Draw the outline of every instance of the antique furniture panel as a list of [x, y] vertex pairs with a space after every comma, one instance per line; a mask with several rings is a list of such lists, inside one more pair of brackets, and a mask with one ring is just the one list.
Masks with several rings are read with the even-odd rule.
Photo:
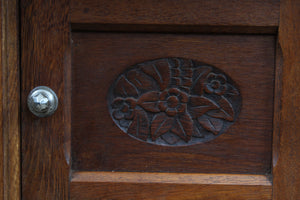
[[[271, 157], [274, 77], [274, 50], [275, 38], [271, 36], [193, 35], [114, 33], [73, 33], [72, 83], [72, 169], [77, 170], [168, 172], [253, 173], [265, 174], [270, 172]], [[134, 68], [128, 71], [130, 66], [161, 57], [184, 57], [210, 64], [219, 68], [234, 80], [239, 90], [235, 89], [238, 94], [233, 94], [223, 99], [208, 102], [211, 97], [201, 99], [197, 92], [202, 74], [208, 76], [207, 68], [194, 69], [195, 78], [189, 80], [196, 83], [188, 94], [186, 81], [187, 74], [180, 83], [173, 83], [174, 87], [186, 94], [190, 95], [187, 104], [188, 109], [195, 109], [187, 111], [187, 118], [195, 114], [196, 120], [191, 120], [194, 126], [199, 125], [199, 134], [210, 131], [209, 137], [219, 132], [227, 120], [234, 123], [221, 135], [208, 141], [200, 140], [200, 144], [193, 144], [193, 138], [187, 143], [184, 137], [180, 139], [175, 133], [164, 134], [160, 137], [146, 141], [135, 139], [124, 133], [112, 119], [116, 120], [109, 112], [111, 105], [117, 99], [109, 99], [110, 88], [118, 93], [126, 92], [123, 99], [146, 98], [150, 94], [150, 100], [136, 102], [142, 107], [138, 113], [148, 111], [156, 116], [142, 118], [138, 129], [151, 135], [150, 130], [159, 126], [163, 129], [169, 127], [168, 123], [163, 120], [176, 118], [176, 116], [169, 116], [169, 112], [157, 110], [159, 105], [144, 105], [152, 99], [155, 104], [155, 91], [163, 93], [166, 89], [156, 88], [153, 71], [161, 70], [161, 77], [173, 77], [168, 82], [177, 81], [180, 75], [175, 73], [173, 67], [169, 75], [166, 68], [164, 59], [156, 61], [156, 69], [149, 68], [150, 63], [140, 66], [148, 75]], [[241, 103], [242, 105], [233, 112], [240, 112], [238, 116], [232, 120], [225, 116], [208, 115], [210, 111], [219, 110], [212, 103], [220, 104], [223, 108]], [[237, 96], [241, 96], [240, 102], [225, 103], [226, 98], [230, 101]], [[111, 88], [120, 74], [127, 79], [127, 83], [122, 79]], [[164, 140], [180, 140], [169, 146]], [[135, 80], [139, 78], [137, 73], [141, 73], [143, 84]], [[141, 95], [135, 95], [136, 90], [142, 91], [147, 90]], [[154, 122], [156, 117], [162, 117], [163, 121]], [[183, 65], [188, 65], [190, 60], [181, 61]], [[184, 113], [177, 113], [180, 120]], [[213, 128], [206, 127], [206, 120]], [[149, 125], [141, 125], [146, 119]], [[168, 61], [180, 62], [176, 58]], [[176, 127], [172, 120], [169, 125]], [[185, 128], [183, 134], [189, 134]], [[181, 74], [189, 72], [181, 70]], [[135, 121], [127, 121], [134, 125]], [[180, 126], [186, 124], [178, 122]], [[201, 106], [207, 108], [201, 110]], [[227, 114], [231, 112], [228, 108]]]
[[[184, 0], [180, 1], [134, 1], [54, 0], [50, 1], [30, 0], [20, 0], [21, 51], [21, 108], [18, 113], [18, 103], [2, 107], [2, 119], [9, 119], [9, 126], [2, 126], [3, 136], [3, 151], [1, 155], [11, 167], [20, 159], [22, 164], [22, 199], [249, 199], [299, 199], [299, 128], [298, 117], [299, 103], [298, 99], [299, 59], [299, 3], [291, 0], [243, 1], [227, 1], [223, 0], [203, 1]], [[26, 100], [31, 90], [38, 86], [49, 86], [57, 95], [59, 103], [56, 111], [51, 117], [39, 118], [30, 113]], [[13, 91], [8, 97], [5, 92], [18, 88], [18, 70], [7, 63], [14, 63], [18, 59], [4, 59], [6, 54], [5, 43], [2, 47], [3, 71], [8, 78], [3, 75], [2, 104], [20, 98]], [[5, 163], [3, 179], [10, 181], [9, 187], [18, 189], [16, 179], [10, 173]], [[21, 144], [18, 143], [18, 116], [10, 113], [21, 114]], [[195, 137], [194, 125], [207, 131], [200, 137]], [[173, 80], [172, 84], [164, 84], [168, 76]], [[9, 142], [13, 143], [17, 148], [6, 148]], [[21, 147], [21, 157], [16, 156], [17, 149]], [[14, 195], [6, 191], [4, 199]], [[200, 81], [199, 87], [194, 87], [196, 79]], [[3, 31], [2, 37], [7, 37], [7, 32]], [[16, 159], [7, 161], [10, 155]], [[8, 44], [17, 45], [16, 40]], [[208, 106], [201, 107], [199, 101]], [[118, 105], [123, 105], [122, 110], [118, 109]], [[234, 99], [228, 96], [235, 93]], [[170, 69], [170, 73], [161, 70]], [[156, 76], [153, 69], [158, 69]], [[167, 120], [165, 125], [160, 122]]]

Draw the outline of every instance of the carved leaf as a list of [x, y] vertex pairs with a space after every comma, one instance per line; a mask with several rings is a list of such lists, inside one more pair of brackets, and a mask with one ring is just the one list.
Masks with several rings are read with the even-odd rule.
[[166, 89], [170, 81], [171, 72], [170, 71], [170, 66], [167, 60], [165, 59], [161, 59], [163, 60], [159, 60], [154, 63], [141, 66], [141, 70], [148, 75], [154, 78], [158, 83], [161, 91]]
[[147, 140], [149, 133], [149, 123], [147, 115], [145, 111], [141, 110], [137, 110], [136, 109], [134, 118], [127, 131], [127, 133], [139, 138], [143, 140]]
[[153, 120], [151, 126], [151, 133], [152, 139], [154, 142], [157, 138], [166, 133], [170, 130], [174, 122], [174, 119], [170, 117], [169, 117], [164, 113], [157, 113], [153, 118]]
[[191, 96], [190, 99], [190, 113], [193, 118], [196, 118], [201, 116], [207, 112], [211, 110], [218, 109], [219, 107], [218, 105], [211, 100], [205, 97], [201, 96]]
[[232, 95], [239, 95], [239, 93], [237, 89], [233, 86], [231, 84], [227, 84], [228, 89], [227, 90], [227, 94]]
[[125, 119], [121, 119], [119, 122], [120, 126], [126, 128], [128, 128], [129, 127], [130, 121]]
[[201, 66], [203, 67], [199, 67], [195, 69], [194, 70], [194, 76], [192, 90], [195, 94], [199, 95], [199, 96], [203, 94], [204, 84], [204, 82], [207, 76], [212, 70], [212, 68], [208, 66]]
[[204, 136], [199, 129], [200, 128], [196, 125], [196, 121], [193, 126], [193, 135], [191, 136], [199, 138], [203, 138]]
[[184, 115], [180, 115], [176, 120], [175, 118], [175, 123], [172, 129], [171, 130], [172, 132], [187, 142], [190, 140], [193, 133], [193, 122], [191, 117], [186, 113], [182, 114]]
[[131, 83], [122, 75], [119, 80], [118, 80], [114, 89], [114, 92], [116, 96], [127, 97], [136, 97], [138, 96], [138, 92], [136, 87]]
[[222, 96], [218, 103], [219, 103], [220, 108], [217, 110], [212, 110], [207, 113], [209, 116], [217, 118], [224, 119], [229, 121], [233, 121], [234, 119], [234, 112], [233, 108], [231, 104], [226, 98]]
[[168, 132], [161, 136], [161, 137], [164, 141], [171, 145], [173, 145], [180, 141], [181, 139], [181, 138], [174, 134], [170, 132]]
[[161, 110], [158, 107], [159, 100], [158, 102], [159, 96], [159, 92], [155, 91], [151, 91], [153, 92], [149, 92], [145, 93], [140, 97], [138, 101], [138, 105], [139, 105], [147, 111], [154, 112], [158, 112]]
[[202, 116], [198, 118], [198, 121], [203, 127], [204, 128], [209, 131], [216, 135], [217, 135], [222, 128], [223, 126], [223, 120], [214, 118], [207, 116]]
[[132, 83], [138, 88], [145, 90], [153, 90], [158, 89], [158, 84], [150, 77], [141, 71], [139, 70], [130, 70], [127, 74], [127, 76], [128, 80]]

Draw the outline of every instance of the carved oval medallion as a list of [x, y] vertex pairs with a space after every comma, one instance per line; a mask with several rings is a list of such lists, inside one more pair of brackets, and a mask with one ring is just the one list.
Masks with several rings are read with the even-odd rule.
[[111, 116], [118, 127], [126, 133], [135, 138], [152, 144], [172, 146], [178, 146], [189, 145], [209, 141], [221, 135], [237, 118], [241, 105], [241, 98], [240, 93], [235, 83], [226, 75], [220, 70], [215, 67], [203, 63], [188, 59], [180, 58], [162, 58], [138, 64], [130, 68], [120, 75], [112, 85], [108, 95], [108, 104]]

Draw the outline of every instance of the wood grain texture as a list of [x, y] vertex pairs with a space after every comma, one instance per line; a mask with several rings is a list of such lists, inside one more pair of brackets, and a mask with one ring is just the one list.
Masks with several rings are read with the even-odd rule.
[[[4, 129], [3, 125], [3, 118], [1, 118], [0, 123], [1, 132], [0, 143], [0, 185], [0, 200], [4, 200], [4, 165], [5, 167], [4, 160], [5, 160], [4, 155], [4, 140], [3, 133]], [[2, 2], [1, 0], [1, 7], [0, 12], [1, 10], [0, 17], [0, 24], [1, 44], [0, 55], [1, 61], [1, 65], [3, 66], [2, 61], [3, 63], [3, 58], [2, 58], [4, 51], [3, 53], [2, 47], [4, 43], [4, 42], [2, 39], [3, 29], [2, 31], [3, 25], [3, 21], [2, 23], [3, 17], [3, 11], [4, 13]], [[4, 90], [3, 86], [4, 86], [3, 82], [3, 78], [4, 77], [0, 76], [0, 81], [1, 85], [0, 92], [0, 100], [1, 104], [0, 109], [1, 116], [3, 116], [3, 95]], [[3, 74], [3, 67], [1, 67], [0, 70], [0, 74]]]
[[274, 153], [273, 170], [274, 179], [273, 196], [275, 200], [289, 199], [290, 200], [296, 200], [300, 198], [300, 134], [300, 89], [299, 85], [300, 79], [300, 25], [299, 21], [300, 17], [300, 2], [291, 0], [281, 0], [279, 33], [278, 38], [281, 54], [279, 51], [278, 55], [283, 60], [278, 62], [278, 66], [282, 64], [282, 73], [276, 77], [283, 77], [277, 81], [282, 84], [280, 86], [279, 84], [277, 93], [281, 94], [280, 111], [277, 108], [277, 114], [279, 111], [279, 115], [275, 121], [281, 126], [276, 130], [274, 135], [277, 145]]
[[[70, 47], [68, 15], [69, 9], [69, 2], [65, 0], [39, 1], [41, 0], [21, 0], [21, 35], [22, 43], [21, 47], [22, 57], [22, 134], [22, 199], [52, 200], [63, 199], [68, 199], [69, 167], [69, 159], [65, 151], [65, 140], [69, 139], [65, 137], [68, 121], [68, 106], [64, 106], [68, 101], [64, 96], [68, 93], [68, 89], [65, 88], [68, 71]], [[59, 100], [58, 108], [55, 114], [47, 118], [38, 118], [31, 114], [27, 107], [26, 100], [29, 93], [33, 88], [40, 85], [44, 85], [49, 87], [55, 91]]]
[[236, 200], [245, 199], [264, 199], [271, 199], [271, 192], [272, 188], [270, 180], [266, 176], [260, 175], [241, 175], [219, 174], [195, 174], [159, 173], [138, 173], [116, 172], [77, 172], [72, 175], [70, 190], [71, 190], [70, 198], [73, 199], [198, 199], [222, 199], [227, 200], [238, 199]]
[[20, 121], [20, 88], [19, 65], [19, 9], [18, 0], [2, 0], [0, 4], [1, 8], [0, 10], [1, 14], [1, 52], [0, 85], [1, 83], [0, 92], [0, 100], [1, 104], [0, 109], [0, 123], [1, 135], [0, 140], [1, 154], [0, 169], [1, 173], [0, 178], [0, 199], [8, 200], [9, 199], [21, 199], [20, 184]]
[[[70, 66], [71, 41], [69, 34], [69, 0], [21, 0], [21, 22], [22, 84], [21, 88], [22, 102], [22, 199], [29, 199], [134, 199], [254, 199], [271, 199], [272, 187], [268, 177], [264, 175], [252, 175], [248, 173], [266, 174], [270, 173], [274, 76], [274, 52], [275, 37], [268, 35], [216, 35], [144, 34], [133, 34], [73, 33], [74, 47], [73, 67]], [[109, 117], [106, 99], [107, 90], [115, 78], [129, 66], [148, 60], [171, 56], [187, 57], [209, 63], [225, 71], [236, 81], [242, 92], [242, 96], [245, 100], [237, 126], [231, 127], [228, 133], [221, 136], [216, 141], [205, 145], [174, 149], [139, 143], [117, 129]], [[72, 0], [71, 27], [80, 30], [178, 32], [275, 33], [278, 25], [279, 1], [275, 0], [259, 1], [250, 0], [240, 1], [194, 1], [190, 0], [178, 1], [120, 1]], [[33, 116], [26, 107], [26, 98], [31, 89], [39, 85], [50, 86], [57, 93], [60, 102], [57, 112], [49, 118], [40, 119]], [[216, 174], [200, 174], [77, 172], [70, 178], [71, 140], [73, 157], [76, 162], [73, 166], [73, 170], [139, 171], [245, 173], [250, 175]], [[296, 189], [299, 185], [289, 186], [288, 181], [294, 178], [286, 166], [291, 159], [282, 160], [279, 152], [278, 163], [285, 161], [279, 166], [274, 158], [274, 173], [278, 168], [277, 178], [280, 179], [281, 172], [288, 174], [287, 178], [274, 188], [281, 191], [282, 184], [296, 199], [298, 195]], [[285, 146], [284, 156], [293, 156], [292, 150]], [[296, 142], [287, 134], [288, 140], [296, 146]], [[290, 75], [292, 80], [298, 80], [295, 76]], [[282, 191], [280, 200], [285, 198]], [[299, 172], [294, 167], [291, 172]], [[186, 43], [192, 44], [188, 49]], [[284, 107], [290, 111], [291, 106]], [[277, 90], [275, 95], [281, 94]], [[276, 101], [275, 112], [278, 106]]]
[[202, 0], [185, 0], [181, 1], [163, 0], [146, 0], [140, 1], [136, 0], [126, 1], [111, 0], [107, 1], [83, 0], [71, 0], [71, 19], [72, 27], [76, 29], [103, 30], [125, 30], [129, 31], [133, 30], [138, 31], [146, 30], [159, 32], [164, 31], [189, 32], [225, 32], [230, 33], [234, 32], [263, 33], [275, 33], [278, 25], [279, 9], [279, 0], [258, 1], [248, 0], [241, 1], [233, 0], [212, 0], [208, 1]]
[[[257, 36], [249, 35], [245, 36], [231, 35], [196, 35], [162, 34], [90, 33], [73, 33], [72, 98], [72, 157], [74, 170], [127, 171], [162, 172], [231, 173], [256, 173], [261, 174], [270, 173], [271, 168], [273, 105], [275, 36]], [[239, 88], [242, 98], [242, 107], [238, 119], [224, 134], [209, 142], [185, 147], [176, 148], [153, 145], [133, 139], [119, 129], [114, 123], [110, 116], [107, 101], [107, 95], [110, 87], [116, 78], [130, 66], [149, 60], [163, 57], [184, 57], [210, 64], [220, 69], [231, 77]]]
[[160, 183], [183, 184], [204, 184], [211, 185], [209, 184], [224, 185], [258, 185], [271, 186], [272, 184], [269, 177], [264, 175], [253, 175], [231, 174], [200, 174], [178, 173], [152, 173], [142, 172], [144, 173], [136, 172], [86, 172], [74, 172], [71, 177], [71, 182], [107, 182], [142, 183]]

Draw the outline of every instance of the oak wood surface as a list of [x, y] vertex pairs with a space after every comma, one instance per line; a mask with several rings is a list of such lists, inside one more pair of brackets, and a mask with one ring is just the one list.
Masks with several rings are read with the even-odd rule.
[[[0, 162], [0, 172], [1, 170], [0, 177], [0, 199], [3, 200], [4, 198], [4, 165], [5, 167], [4, 160], [4, 147], [3, 126], [3, 120], [1, 117], [0, 124], [1, 130], [0, 149], [0, 158], [2, 162]], [[3, 112], [3, 104], [2, 106], [3, 98], [3, 91], [2, 76], [0, 76], [1, 89], [0, 92], [0, 98], [1, 102], [0, 111], [1, 115]], [[0, 33], [2, 37], [2, 35], [3, 29], [2, 31], [3, 24], [2, 19], [3, 19], [2, 15], [3, 15], [2, 1], [1, 3], [1, 9], [0, 22], [1, 20], [0, 27]], [[0, 50], [1, 65], [2, 63], [2, 55], [3, 53], [2, 48]], [[1, 70], [0, 72], [2, 75], [3, 71], [2, 66], [0, 69]], [[1, 47], [2, 47], [3, 43], [2, 38], [1, 36]]]
[[[298, 200], [300, 195], [299, 160], [299, 86], [299, 32], [299, 1], [282, 0], [279, 19], [279, 1], [196, 1], [188, 0], [175, 4], [167, 0], [159, 1], [127, 1], [130, 5], [114, 1], [72, 0], [71, 5], [71, 21], [68, 17], [70, 3], [66, 0], [58, 1], [21, 0], [21, 13], [22, 93], [22, 187], [23, 199], [68, 199], [69, 193], [71, 199], [122, 199], [126, 196], [130, 199], [152, 199], [154, 193], [158, 199], [271, 199], [273, 191], [273, 198], [278, 200], [293, 199]], [[141, 176], [134, 173], [82, 172], [76, 172], [69, 178], [71, 115], [71, 109], [76, 105], [80, 105], [85, 101], [71, 100], [71, 95], [79, 97], [81, 93], [71, 92], [71, 69], [84, 76], [74, 81], [82, 80], [93, 81], [90, 77], [101, 75], [101, 69], [94, 70], [94, 74], [85, 73], [84, 57], [80, 65], [70, 68], [70, 39], [68, 34], [71, 27], [76, 30], [160, 32], [251, 33], [269, 33], [276, 34], [279, 25], [279, 46], [276, 51], [276, 69], [274, 113], [273, 170], [273, 189], [265, 175], [241, 175], [194, 174], [189, 177], [179, 175], [172, 179], [169, 175]], [[15, 20], [16, 1], [2, 0], [1, 5], [1, 47], [1, 90], [0, 94], [2, 119], [0, 123], [2, 134], [0, 141], [0, 155], [4, 162], [0, 164], [0, 187], [0, 199], [20, 199], [18, 180], [18, 147], [18, 136], [20, 132], [18, 98], [18, 70], [16, 66], [17, 59], [16, 26], [4, 26]], [[246, 164], [255, 166], [249, 170], [261, 174], [270, 172], [271, 160], [271, 146], [272, 116], [268, 114], [265, 120], [269, 122], [268, 127], [263, 123], [249, 128], [248, 132], [265, 129], [260, 136], [251, 135], [241, 146], [248, 147], [249, 143], [266, 154], [255, 156], [247, 147], [241, 153], [250, 153], [244, 158], [244, 166], [237, 166], [238, 162], [228, 165], [227, 160], [216, 162], [216, 156], [209, 152], [206, 161], [227, 166], [227, 172], [239, 172], [230, 168], [244, 168], [243, 173], [247, 173]], [[243, 51], [242, 47], [231, 49], [230, 41], [223, 39], [229, 46], [219, 50], [224, 52], [222, 61], [214, 59], [212, 50], [206, 58], [208, 63], [218, 66], [228, 66], [224, 68], [231, 77], [242, 85], [242, 79], [250, 80], [251, 75], [259, 77], [270, 75], [269, 80], [274, 76], [274, 61], [270, 61], [275, 48], [274, 36], [243, 35], [244, 38], [255, 37], [246, 48], [256, 45], [257, 38], [269, 38], [266, 44], [259, 39], [261, 46], [255, 50], [263, 54], [244, 62], [241, 56], [240, 63], [254, 64], [260, 62], [266, 62], [261, 71], [251, 71], [251, 66], [239, 80], [237, 67], [230, 68], [225, 58], [227, 53], [233, 51]], [[31, 115], [25, 106], [28, 92], [37, 85], [48, 85], [58, 94], [60, 101], [59, 109], [52, 118], [38, 119]], [[242, 115], [243, 120], [259, 111], [266, 114], [272, 112], [273, 102], [266, 99], [273, 99], [272, 85], [250, 81], [248, 85], [261, 92], [255, 96], [258, 100], [255, 104], [249, 104], [253, 109], [250, 113]], [[110, 40], [101, 39], [101, 44], [108, 47], [109, 51], [104, 53], [102, 48], [88, 49], [98, 44], [92, 39], [84, 49], [91, 54], [90, 62], [98, 60], [98, 54], [116, 53], [115, 43], [120, 37]], [[132, 59], [125, 60], [121, 58], [122, 67], [118, 70], [112, 66], [110, 70], [116, 77], [124, 68], [149, 59], [140, 55], [138, 60]], [[89, 135], [99, 120], [97, 116], [92, 118], [92, 124], [79, 123], [75, 126], [82, 126], [82, 135]], [[76, 152], [88, 152], [90, 147], [98, 150], [91, 139]], [[267, 109], [258, 109], [259, 100], [264, 97]], [[157, 52], [163, 52], [170, 57], [163, 45], [156, 45]], [[222, 153], [225, 144], [221, 144], [212, 149]], [[98, 155], [86, 154], [86, 158], [94, 156], [103, 163], [112, 161], [99, 159]], [[93, 165], [92, 161], [85, 163], [78, 163], [72, 166]], [[225, 143], [232, 144], [232, 138], [225, 136]], [[91, 99], [91, 109], [97, 107], [97, 103]], [[217, 170], [207, 166], [202, 172]], [[118, 50], [123, 48], [126, 55], [126, 46], [116, 45]], [[104, 129], [114, 125], [108, 123], [100, 128]], [[135, 44], [129, 42], [132, 38], [128, 37], [127, 47]], [[100, 163], [96, 163], [89, 169], [96, 169]], [[81, 137], [77, 137], [78, 142], [74, 144], [77, 149]], [[165, 151], [165, 159], [170, 157], [169, 152]], [[110, 149], [103, 143], [104, 152]], [[92, 84], [83, 82], [82, 88]], [[192, 179], [195, 184], [185, 183]], [[111, 168], [121, 170], [116, 165]], [[215, 49], [221, 45], [216, 42]], [[127, 57], [132, 57], [129, 50]], [[245, 44], [242, 38], [239, 43]], [[262, 86], [263, 90], [253, 83]], [[201, 184], [206, 181], [212, 184]], [[98, 50], [96, 55], [92, 50]], [[265, 75], [259, 74], [268, 71]]]
[[276, 27], [278, 26], [279, 8], [279, 0], [258, 1], [248, 0], [243, 1], [229, 0], [212, 0], [208, 1], [202, 0], [185, 0], [181, 1], [161, 0], [146, 0], [140, 1], [136, 0], [128, 1], [119, 1], [115, 0], [111, 1], [79, 0], [71, 0], [71, 12], [70, 17], [73, 29], [116, 30], [155, 31], [198, 32], [225, 32], [230, 33], [234, 32], [263, 33], [276, 33]]
[[[274, 36], [200, 35], [151, 34], [84, 33], [73, 33], [72, 96], [72, 148], [73, 170], [133, 171], [166, 172], [251, 173], [265, 174], [270, 173], [271, 161], [273, 102], [274, 52], [275, 40]], [[242, 100], [241, 112], [237, 120], [224, 134], [213, 140], [202, 144], [176, 148], [153, 145], [133, 139], [117, 127], [112, 120], [108, 111], [107, 98], [108, 90], [119, 74], [132, 65], [161, 57], [185, 57], [204, 62], [219, 68], [225, 72], [235, 81], [241, 92]]]
[[195, 174], [159, 173], [139, 173], [117, 172], [76, 172], [72, 174], [70, 190], [71, 190], [70, 197], [72, 199], [158, 199], [225, 199], [223, 200], [242, 199], [271, 199], [271, 194], [272, 188], [270, 180], [265, 175], [241, 175], [219, 174]]
[[246, 185], [258, 185], [271, 186], [272, 184], [269, 176], [263, 175], [257, 175], [235, 174], [212, 174], [190, 173], [159, 173], [137, 172], [88, 172], [82, 171], [80, 172], [73, 172], [71, 176], [71, 182], [105, 182], [144, 183], [161, 183], [184, 184], [209, 184], [232, 185], [239, 185], [237, 184]]
[[[21, 0], [21, 36], [22, 44], [21, 46], [22, 58], [21, 64], [22, 68], [22, 134], [22, 199], [30, 200], [35, 199], [40, 200], [57, 199], [68, 199], [69, 165], [69, 159], [65, 154], [65, 143], [67, 139], [65, 136], [67, 130], [68, 110], [66, 103], [69, 96], [65, 98], [68, 93], [68, 89], [66, 88], [68, 71], [70, 47], [68, 15], [68, 1], [62, 0], [43, 1], [37, 0]], [[53, 116], [46, 118], [38, 118], [31, 114], [27, 107], [26, 100], [29, 93], [33, 88], [40, 85], [44, 85], [53, 89], [57, 94], [59, 101], [58, 109]]]
[[0, 105], [0, 127], [1, 131], [0, 144], [0, 199], [3, 200], [13, 199], [17, 200], [21, 198], [20, 183], [20, 167], [21, 169], [20, 160], [20, 117], [19, 113], [20, 109], [20, 101], [19, 56], [19, 20], [18, 0], [2, 0], [0, 3], [0, 10], [1, 18], [0, 22], [1, 40], [1, 50], [0, 86]]
[[273, 164], [273, 174], [274, 178], [273, 195], [274, 199], [279, 200], [285, 199], [294, 200], [299, 199], [300, 195], [300, 146], [300, 90], [299, 86], [300, 78], [300, 25], [299, 21], [300, 17], [300, 2], [291, 0], [281, 0], [279, 34], [278, 32], [279, 51], [278, 55], [282, 60], [278, 61], [278, 65], [282, 65], [282, 74], [276, 77], [282, 78], [277, 81], [279, 85], [277, 93], [278, 92], [280, 96], [280, 110], [276, 110], [279, 115], [276, 120], [279, 127], [274, 133], [276, 140]]

